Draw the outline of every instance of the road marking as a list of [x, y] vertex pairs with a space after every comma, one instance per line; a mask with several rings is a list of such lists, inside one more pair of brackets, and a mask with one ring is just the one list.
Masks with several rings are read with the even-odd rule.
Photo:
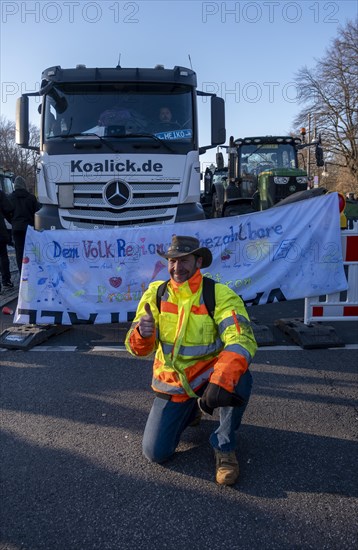
[[[257, 351], [301, 351], [315, 351], [315, 349], [325, 349], [354, 350], [358, 349], [358, 344], [347, 344], [344, 346], [326, 348], [304, 349], [299, 346], [265, 346], [259, 347]], [[28, 351], [83, 351], [77, 346], [36, 346]], [[116, 351], [127, 351], [126, 346], [94, 346], [85, 351], [91, 352]]]
[[[311, 350], [304, 349], [300, 346], [280, 345], [277, 346], [265, 346], [259, 347], [257, 351], [266, 351], [264, 352], [271, 351], [315, 351]], [[89, 351], [127, 351], [125, 346], [95, 346]], [[358, 344], [348, 344], [344, 347], [319, 348], [320, 350], [325, 349], [358, 349]]]
[[127, 351], [125, 347], [126, 346], [117, 345], [119, 346], [95, 346], [90, 350], [93, 351], [99, 352], [102, 351]]
[[[358, 350], [358, 344], [346, 344], [345, 346], [341, 347], [318, 348], [312, 349], [305, 349], [299, 346], [289, 345], [267, 346], [263, 346], [258, 348], [257, 352], [263, 351], [267, 352], [272, 351], [313, 351], [325, 349], [335, 350]], [[48, 352], [46, 351], [55, 352], [53, 351], [70, 352], [83, 351], [79, 346], [51, 346], [43, 345], [45, 346], [38, 345], [40, 346], [35, 346], [27, 350], [0, 348], [0, 352], [13, 351], [17, 351]], [[107, 346], [94, 346], [87, 350], [84, 351], [88, 352], [125, 352], [127, 351], [124, 345], [115, 346], [109, 345]]]
[[350, 349], [354, 350], [358, 349], [358, 344], [347, 344], [343, 346], [335, 346], [324, 348], [319, 348], [305, 349], [300, 346], [281, 345], [273, 346], [263, 346], [258, 347], [257, 352], [262, 351], [312, 351], [325, 349], [329, 349], [346, 350]]
[[70, 352], [76, 351], [78, 350], [78, 346], [45, 346], [47, 345], [42, 346], [38, 345], [40, 346], [35, 346], [28, 350], [29, 351], [52, 351], [50, 352], [57, 351], [65, 352], [72, 351]]

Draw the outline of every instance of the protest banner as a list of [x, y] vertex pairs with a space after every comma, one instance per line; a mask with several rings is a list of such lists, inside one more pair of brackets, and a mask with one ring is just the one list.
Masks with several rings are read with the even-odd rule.
[[14, 323], [54, 324], [113, 323], [131, 320], [141, 296], [152, 281], [168, 279], [167, 262], [157, 254], [157, 250], [163, 251], [168, 247], [173, 234], [194, 236], [213, 253], [213, 263], [202, 274], [231, 287], [249, 306], [333, 293], [348, 289], [343, 267], [337, 193], [273, 208], [260, 212], [241, 216], [173, 224], [118, 228], [107, 230], [60, 230], [39, 232], [30, 227], [27, 232], [20, 284], [18, 305], [15, 314]]

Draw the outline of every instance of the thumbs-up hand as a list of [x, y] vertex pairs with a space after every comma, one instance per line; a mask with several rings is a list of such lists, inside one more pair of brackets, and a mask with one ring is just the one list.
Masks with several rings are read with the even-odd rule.
[[151, 311], [150, 305], [147, 303], [145, 305], [145, 310], [146, 314], [141, 317], [139, 321], [138, 327], [140, 334], [143, 338], [146, 338], [151, 337], [155, 328], [155, 323], [153, 315]]

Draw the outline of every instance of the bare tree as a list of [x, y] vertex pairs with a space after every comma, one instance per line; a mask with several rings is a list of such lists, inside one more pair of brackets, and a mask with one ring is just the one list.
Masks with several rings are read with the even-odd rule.
[[316, 62], [315, 68], [311, 69], [304, 67], [299, 70], [295, 78], [300, 92], [299, 101], [304, 106], [293, 122], [297, 127], [305, 125], [310, 113], [322, 135], [322, 137], [328, 169], [331, 165], [342, 169], [339, 173], [345, 174], [346, 190], [358, 191], [358, 110], [358, 20], [348, 22], [344, 28], [339, 28], [337, 37], [333, 40], [324, 57]]
[[[38, 153], [33, 150], [23, 149], [17, 146], [15, 140], [15, 123], [6, 119], [6, 118], [0, 115], [0, 166], [12, 172], [16, 175], [21, 175], [27, 182], [29, 191], [35, 190], [36, 178], [36, 170], [38, 159]], [[34, 146], [39, 146], [39, 130], [35, 125], [30, 125], [30, 144]]]

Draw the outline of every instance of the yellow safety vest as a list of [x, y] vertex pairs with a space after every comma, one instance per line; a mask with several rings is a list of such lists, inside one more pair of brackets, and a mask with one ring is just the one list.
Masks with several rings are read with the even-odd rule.
[[[232, 392], [240, 377], [247, 369], [256, 351], [257, 346], [246, 309], [240, 297], [225, 285], [217, 283], [215, 287], [215, 304], [214, 321], [208, 313], [202, 297], [202, 276], [199, 269], [189, 280], [181, 284], [170, 281], [167, 287], [167, 300], [165, 294], [162, 300], [160, 314], [157, 307], [157, 289], [163, 281], [151, 283], [139, 303], [134, 321], [127, 334], [125, 344], [128, 351], [133, 355], [146, 356], [156, 350], [153, 368], [152, 388], [156, 391], [172, 395], [172, 401], [182, 401], [196, 396], [195, 392], [209, 380]], [[137, 328], [140, 318], [146, 314], [144, 305], [149, 302], [155, 321], [156, 331], [151, 338], [142, 338]]]

